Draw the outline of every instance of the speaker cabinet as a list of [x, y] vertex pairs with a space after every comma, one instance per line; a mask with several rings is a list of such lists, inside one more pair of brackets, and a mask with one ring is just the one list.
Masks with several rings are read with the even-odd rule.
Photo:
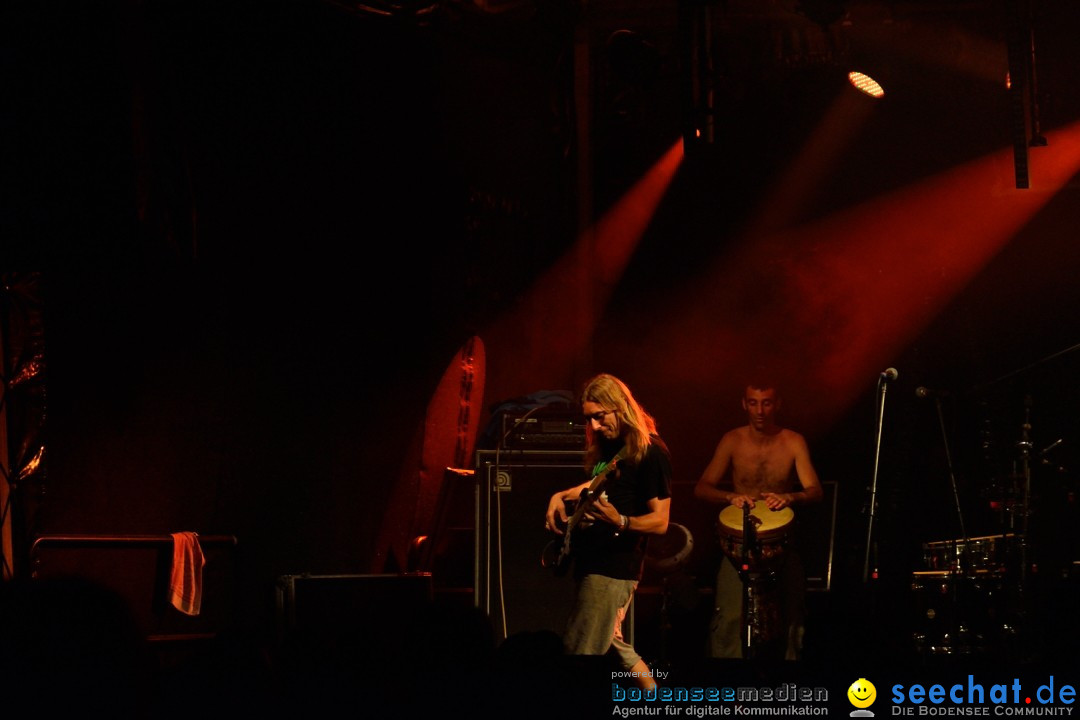
[[[551, 541], [561, 542], [561, 537], [544, 529], [544, 518], [551, 494], [588, 480], [583, 467], [583, 452], [568, 451], [496, 452], [483, 450], [477, 452], [478, 507], [476, 533], [477, 554], [475, 587], [478, 606], [488, 614], [494, 626], [496, 638], [501, 639], [523, 632], [550, 631], [561, 635], [574, 598], [574, 584], [570, 575], [559, 577], [541, 565], [542, 550]], [[630, 616], [623, 633], [631, 639], [632, 621]]]

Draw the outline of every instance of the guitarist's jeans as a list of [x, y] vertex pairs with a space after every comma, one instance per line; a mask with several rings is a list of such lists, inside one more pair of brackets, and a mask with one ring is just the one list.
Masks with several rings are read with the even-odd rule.
[[576, 599], [568, 621], [563, 641], [566, 652], [572, 655], [604, 655], [611, 648], [616, 652], [623, 666], [627, 669], [634, 667], [641, 659], [632, 646], [623, 640], [622, 625], [638, 583], [633, 580], [622, 580], [594, 574], [585, 575], [578, 583]]

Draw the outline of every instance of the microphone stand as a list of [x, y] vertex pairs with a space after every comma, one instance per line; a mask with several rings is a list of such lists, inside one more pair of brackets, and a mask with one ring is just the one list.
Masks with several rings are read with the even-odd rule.
[[1021, 460], [1021, 470], [1023, 482], [1021, 509], [1020, 571], [1018, 580], [1021, 599], [1023, 598], [1027, 580], [1028, 566], [1028, 557], [1027, 552], [1031, 494], [1031, 466], [1030, 461], [1033, 444], [1030, 438], [1031, 424], [1030, 420], [1032, 401], [1031, 395], [1026, 395], [1024, 403], [1024, 421], [1021, 427], [1021, 439], [1017, 445], [1020, 450]]
[[753, 629], [756, 613], [753, 601], [753, 575], [750, 570], [750, 559], [756, 551], [757, 540], [756, 529], [751, 513], [751, 506], [743, 504], [743, 537], [740, 575], [742, 579], [744, 590], [743, 609], [745, 629], [744, 646], [744, 658], [751, 658], [753, 651]]
[[1002, 629], [1021, 643], [1016, 649], [1023, 653], [1028, 652], [1024, 636], [1030, 631], [1026, 626], [1028, 612], [1027, 585], [1029, 578], [1029, 541], [1028, 537], [1031, 495], [1031, 459], [1033, 443], [1030, 438], [1031, 425], [1030, 421], [1032, 401], [1031, 395], [1024, 395], [1024, 419], [1021, 425], [1021, 439], [1016, 443], [1020, 456], [1020, 478], [1022, 482], [1018, 529], [1015, 509], [1010, 514], [1010, 526], [1014, 531], [1017, 557], [1013, 558], [1013, 549], [1006, 544], [1005, 578], [1007, 591], [1005, 595], [1007, 619]]
[[958, 492], [958, 487], [950, 451], [940, 398], [935, 398], [935, 404], [941, 430], [947, 466], [957, 514], [963, 545], [963, 549], [958, 560], [961, 564], [961, 570], [965, 572], [970, 568], [970, 556], [969, 538], [966, 530], [962, 508]]
[[879, 463], [886, 391], [888, 383], [882, 375], [878, 381], [879, 392], [877, 428], [873, 473], [870, 490], [869, 513], [863, 569], [862, 580], [864, 584], [868, 582], [873, 532], [873, 527], [877, 504], [876, 499]]
[[940, 397], [935, 396], [935, 405], [940, 427], [947, 467], [961, 534], [961, 547], [957, 557], [958, 568], [950, 580], [953, 597], [954, 606], [958, 608], [958, 617], [959, 621], [958, 634], [962, 635], [966, 634], [965, 619], [964, 617], [966, 606], [962, 600], [962, 579], [971, 575], [973, 580], [975, 576], [969, 572], [972, 566], [970, 556], [971, 552], [970, 539], [967, 533], [952, 460]]

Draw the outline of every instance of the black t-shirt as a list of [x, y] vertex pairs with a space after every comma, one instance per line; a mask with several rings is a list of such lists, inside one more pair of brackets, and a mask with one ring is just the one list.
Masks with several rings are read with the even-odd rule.
[[[571, 544], [575, 576], [579, 578], [587, 574], [598, 574], [618, 579], [640, 580], [649, 536], [629, 531], [615, 535], [616, 528], [607, 523], [601, 522], [575, 529]], [[637, 516], [649, 513], [648, 501], [654, 498], [665, 499], [670, 497], [672, 472], [669, 451], [661, 439], [653, 435], [653, 440], [640, 463], [620, 459], [615, 477], [609, 478], [604, 488], [608, 499], [622, 515]]]

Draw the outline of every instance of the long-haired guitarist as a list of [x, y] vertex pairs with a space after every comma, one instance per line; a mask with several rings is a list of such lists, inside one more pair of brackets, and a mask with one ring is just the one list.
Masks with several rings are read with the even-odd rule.
[[[586, 421], [585, 459], [589, 480], [551, 496], [544, 526], [563, 537], [564, 547], [568, 547], [576, 585], [576, 597], [562, 638], [566, 652], [575, 655], [603, 655], [612, 651], [644, 690], [656, 687], [651, 671], [633, 647], [623, 639], [622, 624], [642, 574], [648, 536], [665, 534], [669, 524], [672, 469], [668, 449], [657, 432], [655, 419], [640, 405], [624, 382], [609, 374], [601, 374], [587, 381], [580, 400]], [[576, 525], [568, 526], [567, 503], [589, 503], [587, 508]]]

